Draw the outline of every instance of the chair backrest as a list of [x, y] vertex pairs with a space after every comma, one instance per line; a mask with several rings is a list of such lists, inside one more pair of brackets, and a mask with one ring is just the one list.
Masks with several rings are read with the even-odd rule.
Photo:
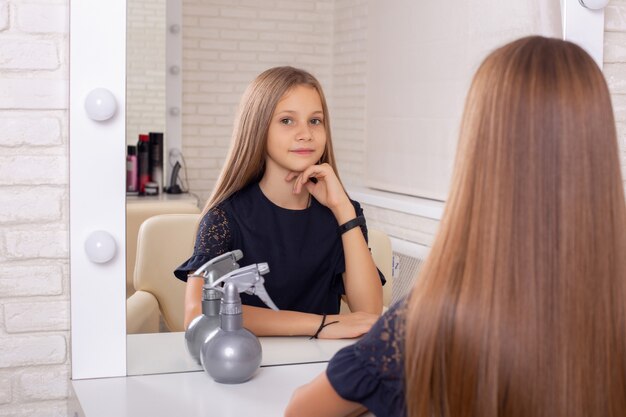
[[145, 291], [154, 295], [158, 302], [162, 316], [167, 327], [172, 331], [183, 331], [185, 283], [175, 278], [173, 274], [174, 269], [191, 256], [200, 214], [165, 214], [151, 217], [144, 221], [139, 230], [137, 245], [137, 253], [134, 274], [134, 286], [137, 291]]
[[132, 200], [127, 203], [126, 208], [126, 265], [127, 291], [126, 298], [130, 297], [135, 291], [133, 285], [138, 233], [141, 225], [145, 220], [151, 217], [162, 214], [177, 214], [200, 213], [200, 210], [193, 200], [158, 200], [154, 201], [146, 200]]
[[392, 297], [392, 259], [393, 255], [391, 242], [387, 234], [380, 230], [368, 228], [368, 245], [370, 248], [372, 256], [377, 267], [383, 274], [385, 276], [387, 283], [383, 287], [383, 305], [387, 307], [390, 305]]

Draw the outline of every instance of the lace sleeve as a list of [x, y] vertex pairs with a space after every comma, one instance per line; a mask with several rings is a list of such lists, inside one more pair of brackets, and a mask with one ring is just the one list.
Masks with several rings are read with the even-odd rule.
[[403, 366], [404, 332], [405, 334], [404, 322], [406, 303], [402, 301], [393, 305], [375, 324], [370, 331], [358, 342], [354, 345], [357, 355], [365, 362], [376, 367], [378, 372], [382, 378], [396, 379], [399, 374], [403, 372]]
[[215, 257], [231, 250], [232, 242], [232, 235], [227, 214], [222, 208], [218, 206], [206, 213], [201, 220], [199, 225], [192, 256], [174, 271], [174, 276], [186, 282], [188, 273], [197, 269], [205, 263]]
[[331, 385], [341, 397], [347, 400], [361, 403], [376, 415], [383, 411], [380, 415], [404, 415], [404, 364], [403, 357], [405, 334], [404, 329], [406, 304], [403, 300], [393, 306], [377, 321], [368, 334], [356, 343], [343, 349], [336, 354], [330, 362], [326, 373]]
[[202, 219], [199, 226], [194, 247], [194, 255], [208, 255], [212, 258], [228, 251], [228, 247], [231, 242], [231, 232], [227, 216], [224, 210], [220, 207], [215, 207], [206, 214]]

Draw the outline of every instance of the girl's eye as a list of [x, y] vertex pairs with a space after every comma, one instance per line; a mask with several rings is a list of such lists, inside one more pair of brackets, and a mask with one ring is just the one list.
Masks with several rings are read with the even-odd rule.
[[310, 121], [310, 123], [313, 125], [322, 125], [323, 123], [322, 119], [316, 118], [315, 118]]
[[282, 118], [281, 120], [280, 118], [280, 123], [285, 125], [289, 125], [293, 124], [293, 121], [291, 119], [287, 118]]

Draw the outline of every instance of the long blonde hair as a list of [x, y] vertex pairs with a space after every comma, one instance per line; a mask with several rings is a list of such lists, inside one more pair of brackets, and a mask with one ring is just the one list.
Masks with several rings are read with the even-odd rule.
[[288, 66], [270, 68], [260, 74], [247, 88], [241, 100], [236, 120], [229, 151], [224, 165], [211, 196], [204, 209], [203, 214], [249, 184], [261, 178], [265, 169], [266, 148], [268, 131], [271, 118], [278, 103], [285, 93], [297, 86], [304, 85], [312, 87], [318, 92], [322, 105], [323, 117], [326, 136], [326, 146], [319, 163], [328, 163], [338, 175], [332, 143], [329, 112], [321, 85], [315, 77], [306, 71]]
[[405, 380], [408, 417], [471, 416], [489, 417], [502, 416], [625, 416], [626, 406], [626, 210], [611, 100], [603, 75], [592, 59], [577, 45], [557, 39], [529, 37], [508, 44], [492, 53], [476, 72], [465, 106], [453, 183], [440, 229], [428, 259], [420, 274], [407, 308]]

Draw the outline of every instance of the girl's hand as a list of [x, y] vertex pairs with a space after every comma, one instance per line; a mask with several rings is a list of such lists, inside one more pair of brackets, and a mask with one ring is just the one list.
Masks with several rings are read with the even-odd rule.
[[[301, 172], [290, 172], [285, 179], [289, 182], [296, 178], [296, 180], [293, 185], [293, 192], [298, 195], [301, 191], [304, 186], [310, 194], [314, 196], [316, 200], [330, 209], [341, 224], [343, 219], [348, 220], [355, 217], [354, 209], [344, 189], [331, 166], [327, 163], [317, 165], [313, 165]], [[315, 182], [310, 179], [315, 178]]]
[[332, 339], [355, 338], [367, 333], [379, 317], [378, 315], [364, 312], [357, 312], [353, 313], [333, 315], [328, 315], [326, 319], [326, 323], [338, 322], [325, 326], [318, 335], [318, 338], [323, 339]]

